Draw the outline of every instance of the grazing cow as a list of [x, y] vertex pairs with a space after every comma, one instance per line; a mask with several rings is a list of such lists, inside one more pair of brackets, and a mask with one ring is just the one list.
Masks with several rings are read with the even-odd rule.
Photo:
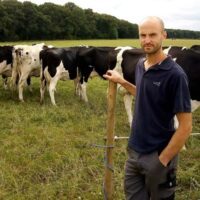
[[6, 90], [7, 86], [7, 77], [11, 77], [12, 65], [13, 60], [12, 56], [12, 52], [13, 48], [12, 46], [0, 46], [0, 74], [1, 74], [4, 81], [3, 80], [4, 84], [4, 87]]
[[13, 55], [13, 61], [12, 82], [12, 86], [14, 86], [18, 77], [19, 77], [18, 88], [19, 96], [19, 100], [23, 102], [24, 101], [23, 96], [23, 88], [25, 84], [27, 79], [31, 76], [39, 77], [40, 75], [40, 64], [39, 55], [40, 51], [48, 47], [42, 43], [41, 44], [31, 45], [33, 46], [27, 45], [18, 45], [14, 46]]
[[40, 102], [43, 103], [46, 84], [47, 84], [52, 104], [56, 105], [54, 94], [58, 80], [68, 80], [66, 79], [74, 80], [75, 84], [76, 87], [77, 83], [77, 73], [78, 75], [77, 68], [77, 60], [78, 52], [83, 48], [85, 49], [87, 47], [67, 47], [65, 48], [54, 48], [42, 50], [40, 53], [40, 59], [42, 67], [41, 74], [41, 80], [40, 93], [41, 95]]

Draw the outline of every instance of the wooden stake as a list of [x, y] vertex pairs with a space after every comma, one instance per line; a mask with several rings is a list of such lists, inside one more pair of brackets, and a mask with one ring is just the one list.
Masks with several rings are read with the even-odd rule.
[[114, 138], [114, 127], [115, 121], [114, 117], [115, 113], [116, 95], [117, 84], [112, 82], [113, 81], [109, 81], [108, 98], [107, 96], [108, 106], [108, 110], [107, 117], [108, 115], [107, 124], [107, 138], [106, 143], [105, 162], [105, 170], [104, 189], [104, 198], [107, 200], [112, 200], [113, 198], [113, 156]]

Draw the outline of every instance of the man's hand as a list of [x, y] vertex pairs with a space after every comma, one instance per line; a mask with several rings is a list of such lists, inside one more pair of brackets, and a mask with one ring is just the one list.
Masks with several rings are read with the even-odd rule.
[[123, 78], [119, 73], [120, 72], [118, 72], [114, 70], [109, 70], [106, 72], [107, 73], [103, 75], [104, 78], [108, 80], [112, 81], [116, 83], [120, 83], [121, 84], [122, 83], [124, 79]]
[[106, 72], [107, 73], [103, 75], [104, 78], [108, 80], [113, 81], [113, 82], [121, 84], [128, 92], [134, 96], [135, 96], [136, 92], [136, 86], [131, 83], [127, 81], [122, 77], [120, 73], [114, 70], [109, 70]]

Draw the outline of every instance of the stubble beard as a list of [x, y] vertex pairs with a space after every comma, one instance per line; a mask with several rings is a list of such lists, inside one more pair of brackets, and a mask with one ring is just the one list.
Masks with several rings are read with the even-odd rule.
[[158, 54], [156, 53], [159, 52], [161, 48], [161, 45], [157, 46], [154, 46], [149, 49], [148, 48], [147, 46], [147, 50], [144, 46], [143, 48], [144, 52], [148, 55]]

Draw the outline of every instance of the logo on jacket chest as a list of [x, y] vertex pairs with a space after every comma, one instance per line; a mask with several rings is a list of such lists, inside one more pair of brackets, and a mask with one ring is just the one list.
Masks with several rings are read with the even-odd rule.
[[160, 81], [153, 81], [153, 85], [157, 86], [158, 88], [161, 84], [161, 82]]

